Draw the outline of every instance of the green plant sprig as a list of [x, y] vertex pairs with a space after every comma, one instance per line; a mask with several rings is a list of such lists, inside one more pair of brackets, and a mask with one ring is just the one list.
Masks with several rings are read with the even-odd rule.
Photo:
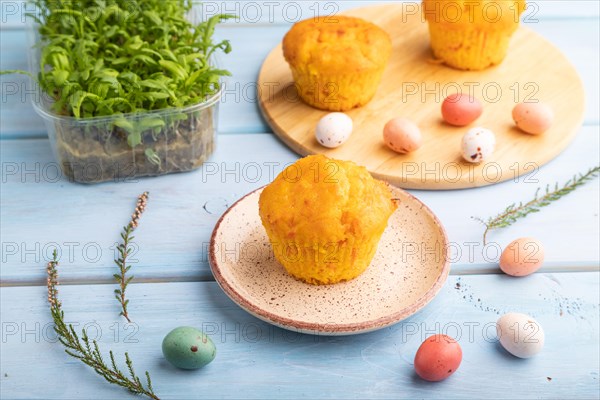
[[[144, 145], [145, 159], [162, 169], [161, 157], [151, 143], [156, 142], [161, 135], [170, 136], [177, 135], [179, 121], [188, 120], [188, 113], [176, 112], [161, 116], [143, 114], [149, 111], [183, 108], [208, 101], [221, 90], [221, 77], [232, 75], [229, 71], [217, 68], [213, 55], [218, 51], [228, 54], [232, 49], [229, 40], [213, 41], [216, 26], [223, 21], [236, 16], [228, 14], [218, 14], [196, 25], [186, 17], [193, 9], [193, 0], [82, 0], [74, 1], [32, 0], [36, 11], [26, 14], [36, 22], [39, 35], [39, 58], [36, 63], [34, 75], [26, 71], [18, 70], [0, 71], [0, 75], [18, 73], [29, 75], [50, 99], [52, 111], [59, 115], [77, 118], [115, 117], [109, 130], [118, 138], [125, 140], [131, 149]], [[124, 118], [123, 114], [142, 114], [142, 117]]]
[[125, 293], [128, 285], [134, 278], [134, 276], [126, 276], [127, 272], [131, 269], [131, 265], [127, 265], [127, 258], [130, 254], [132, 250], [130, 245], [134, 237], [132, 236], [133, 232], [138, 226], [139, 219], [144, 211], [146, 206], [149, 193], [145, 192], [138, 197], [135, 210], [132, 215], [131, 220], [123, 229], [121, 236], [122, 242], [116, 247], [119, 254], [118, 258], [114, 260], [119, 269], [119, 273], [113, 275], [116, 280], [119, 284], [119, 288], [114, 290], [115, 297], [119, 302], [121, 306], [121, 310], [120, 315], [124, 317], [128, 322], [131, 322], [127, 308], [129, 301], [126, 297]]
[[58, 262], [56, 249], [53, 253], [53, 260], [47, 264], [47, 279], [48, 299], [56, 333], [60, 342], [65, 346], [65, 352], [92, 368], [97, 373], [110, 383], [120, 386], [137, 395], [143, 395], [151, 399], [160, 400], [154, 391], [149, 372], [145, 371], [145, 385], [139, 376], [135, 373], [132, 360], [125, 351], [125, 360], [129, 376], [121, 371], [116, 364], [114, 353], [109, 350], [110, 365], [105, 362], [96, 340], [90, 340], [85, 329], [82, 328], [81, 339], [71, 324], [66, 324], [64, 320], [64, 313], [58, 297], [58, 274], [57, 270]]
[[539, 196], [539, 193], [542, 188], [537, 189], [534, 199], [526, 203], [512, 204], [508, 206], [505, 210], [494, 217], [491, 217], [486, 221], [476, 217], [471, 217], [486, 226], [483, 236], [483, 244], [487, 245], [487, 234], [492, 230], [498, 229], [510, 226], [520, 219], [525, 218], [528, 214], [539, 212], [542, 207], [544, 207], [568, 194], [597, 176], [600, 169], [599, 165], [582, 174], [576, 175], [561, 187], [556, 183], [553, 190], [550, 190], [551, 186], [547, 186], [544, 195]]
[[51, 0], [34, 0], [40, 15], [30, 14], [38, 23], [42, 46], [38, 79], [42, 89], [54, 98], [54, 111], [59, 114], [83, 118], [187, 106], [200, 103], [220, 89], [220, 76], [231, 75], [228, 71], [216, 68], [211, 61], [211, 57], [217, 49], [229, 54], [231, 50], [230, 41], [212, 42], [217, 23], [234, 16], [221, 14], [195, 25], [185, 17], [193, 8], [192, 0], [147, 0], [141, 1], [121, 0], [64, 2]]
[[0, 75], [17, 74], [21, 74], [26, 75], [32, 78], [34, 78], [34, 77], [30, 72], [23, 70], [2, 70], [1, 72], [0, 70]]

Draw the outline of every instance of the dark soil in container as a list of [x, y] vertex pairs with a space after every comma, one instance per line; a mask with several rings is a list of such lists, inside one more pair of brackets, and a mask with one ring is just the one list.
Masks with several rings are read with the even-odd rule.
[[[215, 145], [216, 117], [215, 106], [188, 113], [188, 119], [166, 123], [158, 132], [150, 129], [142, 133], [142, 143], [132, 148], [128, 144], [126, 131], [122, 128], [113, 125], [111, 121], [100, 123], [71, 124], [54, 121], [57, 156], [64, 174], [72, 181], [84, 183], [131, 180], [135, 177], [160, 175], [170, 173], [188, 171], [198, 168], [213, 152]], [[146, 149], [152, 149], [156, 155], [153, 161], [145, 154]]]

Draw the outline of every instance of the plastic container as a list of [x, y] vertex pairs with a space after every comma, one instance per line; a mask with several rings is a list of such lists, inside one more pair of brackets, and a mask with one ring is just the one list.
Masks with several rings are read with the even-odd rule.
[[[204, 102], [184, 108], [174, 108], [142, 113], [113, 115], [109, 117], [81, 118], [67, 117], [54, 114], [41, 102], [34, 102], [34, 107], [39, 115], [43, 117], [53, 151], [65, 176], [74, 182], [88, 183], [129, 180], [136, 177], [160, 175], [197, 169], [213, 153], [218, 120], [217, 113], [220, 97], [220, 92]], [[128, 145], [127, 137], [132, 129], [138, 130], [141, 136], [142, 143], [132, 148]]]
[[[121, 114], [90, 118], [77, 118], [55, 114], [52, 110], [52, 101], [50, 96], [44, 94], [35, 82], [36, 92], [33, 103], [35, 110], [44, 120], [52, 148], [64, 174], [69, 180], [84, 183], [130, 180], [135, 177], [154, 176], [197, 169], [214, 152], [218, 118], [218, 108], [221, 97], [221, 90], [201, 103], [181, 108], [170, 108], [141, 113]], [[33, 46], [40, 41], [36, 26], [30, 22], [28, 35], [30, 45], [29, 52], [30, 69], [35, 77], [39, 71], [40, 48]], [[132, 148], [126, 139], [131, 132], [140, 133], [141, 143]]]

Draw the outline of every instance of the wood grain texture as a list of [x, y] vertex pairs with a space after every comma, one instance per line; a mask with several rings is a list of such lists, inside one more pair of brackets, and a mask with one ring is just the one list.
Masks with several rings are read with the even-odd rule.
[[[404, 188], [419, 189], [457, 189], [490, 185], [490, 171], [502, 181], [512, 178], [511, 166], [531, 162], [541, 166], [557, 156], [573, 139], [582, 123], [585, 104], [583, 85], [576, 71], [562, 53], [545, 39], [527, 28], [521, 27], [514, 36], [506, 59], [498, 66], [481, 71], [461, 71], [431, 62], [427, 25], [419, 13], [407, 14], [401, 5], [385, 5], [356, 9], [345, 13], [376, 23], [390, 34], [393, 44], [392, 56], [375, 97], [366, 106], [346, 112], [354, 121], [354, 132], [342, 147], [327, 150], [317, 142], [314, 136], [314, 127], [327, 112], [310, 107], [299, 99], [288, 64], [284, 60], [281, 47], [276, 47], [264, 62], [258, 81], [259, 87], [273, 89], [259, 91], [259, 103], [264, 116], [275, 132], [288, 146], [301, 155], [324, 154], [333, 158], [353, 161], [366, 167], [374, 176]], [[440, 105], [446, 96], [460, 91], [473, 94], [484, 103], [484, 113], [472, 126], [482, 126], [492, 130], [496, 135], [497, 146], [493, 156], [486, 162], [476, 165], [464, 161], [460, 155], [461, 136], [470, 128], [454, 128], [441, 120]], [[391, 119], [400, 116], [410, 118], [422, 131], [424, 144], [419, 150], [407, 155], [399, 155], [386, 147], [382, 139], [383, 126]], [[555, 112], [554, 124], [544, 135], [534, 136], [518, 131], [510, 115], [515, 104], [527, 100], [547, 103]], [[424, 181], [412, 174], [422, 175], [423, 171], [434, 171]], [[525, 168], [517, 168], [519, 175], [527, 172]], [[335, 92], [330, 100], [336, 102]]]
[[[120, 227], [127, 222], [137, 195], [150, 190], [149, 206], [135, 235], [139, 249], [134, 266], [136, 278], [144, 280], [212, 280], [207, 261], [207, 248], [214, 225], [227, 207], [247, 193], [270, 182], [276, 174], [298, 158], [271, 134], [255, 135], [219, 135], [216, 152], [203, 168], [195, 172], [89, 186], [71, 183], [56, 175], [57, 167], [47, 140], [0, 140], [1, 175], [0, 208], [2, 252], [0, 278], [3, 284], [45, 283], [44, 264], [57, 244], [63, 258], [63, 280], [70, 282], [112, 282], [114, 250]], [[507, 229], [489, 234], [490, 245], [484, 248], [481, 243], [483, 227], [470, 216], [487, 217], [499, 213], [510, 203], [530, 200], [538, 187], [565, 181], [574, 175], [600, 163], [598, 127], [584, 127], [572, 145], [554, 161], [524, 177], [512, 181], [473, 190], [444, 191], [411, 191], [437, 215], [446, 229], [451, 243], [452, 273], [498, 273], [496, 263], [501, 249], [517, 237], [534, 236], [546, 246], [546, 261], [544, 267], [547, 271], [597, 270], [599, 266], [599, 179], [595, 180], [540, 212]]]
[[[203, 170], [187, 174], [91, 186], [75, 185], [53, 175], [53, 160], [47, 140], [20, 140], [29, 137], [46, 138], [42, 120], [32, 111], [27, 92], [12, 93], [8, 84], [22, 82], [13, 76], [0, 76], [0, 137], [19, 140], [0, 140], [0, 239], [2, 246], [0, 285], [44, 285], [44, 248], [57, 242], [64, 252], [60, 270], [65, 284], [60, 290], [68, 321], [103, 330], [100, 340], [103, 351], [115, 349], [121, 366], [123, 351], [130, 351], [139, 373], [148, 368], [161, 398], [279, 399], [284, 398], [564, 398], [599, 399], [599, 273], [547, 273], [552, 271], [599, 270], [599, 190], [598, 179], [541, 212], [489, 237], [497, 246], [504, 246], [517, 236], [534, 235], [546, 245], [547, 261], [541, 273], [519, 280], [497, 274], [451, 277], [442, 293], [423, 310], [404, 323], [371, 334], [333, 338], [299, 335], [263, 323], [234, 305], [213, 282], [131, 284], [129, 291], [131, 314], [137, 326], [124, 325], [112, 293], [114, 285], [86, 285], [86, 282], [111, 282], [114, 270], [112, 249], [120, 227], [128, 220], [136, 195], [150, 189], [150, 203], [135, 237], [140, 246], [133, 269], [137, 282], [212, 280], [203, 248], [216, 221], [228, 205], [250, 191], [268, 182], [271, 172], [298, 158], [271, 135], [255, 134], [270, 131], [257, 110], [255, 87], [257, 73], [266, 54], [279, 42], [291, 23], [278, 15], [272, 22], [265, 13], [258, 22], [248, 20], [254, 3], [265, 9], [264, 2], [222, 1], [211, 5], [248, 4], [246, 16], [217, 31], [219, 36], [233, 39], [234, 52], [222, 61], [234, 74], [231, 92], [220, 110], [220, 133], [237, 133], [219, 136], [218, 150]], [[510, 182], [467, 191], [428, 192], [412, 191], [442, 219], [451, 240], [459, 244], [452, 274], [498, 273], [491, 246], [488, 258], [482, 256], [481, 226], [469, 217], [494, 215], [510, 202], [529, 199], [538, 186], [565, 180], [599, 162], [598, 2], [573, 0], [531, 2], [540, 7], [527, 25], [561, 49], [573, 63], [585, 82], [588, 104], [586, 124], [571, 146], [555, 160], [529, 175]], [[52, 334], [44, 287], [0, 287], [0, 399], [84, 399], [137, 398], [107, 384], [76, 361], [66, 356]], [[540, 321], [546, 332], [546, 349], [532, 360], [517, 360], [483, 337], [483, 328], [508, 310], [529, 313]], [[412, 361], [418, 345], [424, 337], [440, 331], [457, 336], [459, 326], [464, 356], [462, 367], [450, 380], [433, 385], [418, 380], [412, 372]], [[178, 325], [194, 325], [207, 331], [218, 346], [217, 360], [201, 372], [176, 371], [163, 360], [159, 345], [168, 331]], [[22, 6], [22, 1], [0, 0], [0, 69], [26, 67], [24, 32], [17, 16], [7, 6]], [[275, 8], [296, 2], [305, 11], [313, 2], [286, 1], [276, 3]], [[345, 1], [319, 3], [356, 7], [361, 2]], [[100, 259], [92, 263], [96, 242], [102, 251]], [[256, 181], [253, 162], [258, 164], [261, 177]], [[470, 326], [477, 340], [469, 341]], [[73, 250], [73, 260], [69, 261], [69, 245]], [[247, 93], [236, 92], [235, 83]], [[88, 243], [88, 255], [81, 248]]]
[[[269, 25], [252, 27], [235, 25], [217, 28], [217, 37], [230, 39], [234, 50], [231, 54], [221, 57], [222, 64], [234, 74], [228, 79], [220, 109], [219, 133], [266, 133], [272, 131], [260, 114], [257, 102], [257, 77], [260, 66], [273, 47], [277, 45], [290, 27], [287, 25]], [[598, 125], [600, 109], [600, 83], [598, 73], [600, 66], [597, 50], [600, 45], [599, 38], [598, 23], [593, 19], [574, 20], [542, 20], [525, 24], [540, 34], [559, 48], [576, 67], [586, 86], [587, 107], [585, 121], [587, 125]], [[47, 136], [42, 119], [34, 111], [31, 105], [31, 93], [27, 93], [26, 78], [15, 75], [0, 76], [1, 99], [0, 138], [30, 138]], [[27, 67], [25, 48], [25, 30], [1, 31], [0, 38], [0, 46], [2, 53], [0, 60], [0, 69], [22, 69]], [[543, 2], [544, 8], [549, 2]]]
[[[310, 336], [282, 330], [254, 318], [231, 302], [214, 283], [141, 284], [129, 286], [129, 311], [135, 326], [125, 325], [118, 315], [118, 305], [111, 294], [115, 285], [70, 286], [60, 288], [60, 295], [67, 320], [81, 327], [87, 324], [91, 337], [98, 336], [102, 351], [115, 350], [121, 366], [123, 351], [129, 351], [138, 372], [149, 370], [157, 393], [164, 399], [205, 398], [240, 399], [325, 398], [374, 399], [420, 398], [460, 399], [471, 398], [597, 398], [599, 386], [599, 342], [598, 273], [539, 274], [522, 279], [499, 276], [451, 277], [438, 297], [420, 312], [404, 322], [382, 330], [362, 335], [339, 337]], [[0, 396], [4, 399], [86, 399], [131, 398], [119, 388], [108, 385], [87, 368], [66, 355], [58, 343], [54, 344], [44, 287], [3, 288], [1, 293], [2, 353], [0, 364]], [[163, 360], [160, 347], [163, 338], [172, 328], [183, 325], [195, 326], [206, 331], [218, 347], [215, 362], [198, 371], [178, 371]], [[446, 381], [434, 384], [421, 381], [414, 375], [412, 363], [419, 344], [428, 336], [441, 332], [456, 336], [463, 350], [463, 361], [458, 371]], [[537, 319], [545, 330], [546, 342], [544, 350], [534, 358], [527, 360], [518, 359], [505, 352], [494, 340], [494, 324], [501, 314], [513, 311], [523, 312]]]
[[[211, 15], [219, 12], [236, 14], [238, 18], [226, 22], [228, 26], [239, 26], [252, 27], [276, 24], [289, 25], [303, 19], [312, 17], [316, 14], [325, 15], [367, 5], [374, 2], [370, 0], [349, 0], [320, 2], [314, 1], [282, 0], [275, 2], [268, 0], [253, 1], [223, 0], [216, 2], [206, 0], [202, 2], [196, 2], [196, 12]], [[552, 1], [530, 1], [531, 5], [522, 18], [533, 21], [571, 18], [569, 19], [594, 18], [600, 15], [599, 6], [597, 2], [586, 0], [554, 0]], [[32, 6], [25, 6], [23, 2], [11, 0], [0, 0], [0, 29], [5, 30], [20, 29], [24, 23], [24, 13]], [[384, 4], [394, 4], [403, 3], [408, 10], [413, 10], [417, 0], [378, 0], [377, 3]]]
[[0, 150], [3, 180], [1, 195], [2, 266], [0, 273], [3, 282], [33, 278], [42, 282], [44, 260], [51, 256], [52, 248], [57, 247], [65, 262], [65, 280], [111, 279], [116, 244], [121, 227], [127, 223], [138, 195], [146, 190], [150, 192], [149, 205], [135, 234], [138, 250], [132, 259], [136, 275], [143, 279], [212, 279], [207, 262], [206, 251], [214, 224], [229, 205], [247, 193], [270, 182], [288, 164], [295, 160], [296, 156], [269, 135], [218, 136], [217, 150], [201, 170], [147, 179], [131, 179], [92, 186], [72, 183], [61, 175], [47, 140], [3, 140]]

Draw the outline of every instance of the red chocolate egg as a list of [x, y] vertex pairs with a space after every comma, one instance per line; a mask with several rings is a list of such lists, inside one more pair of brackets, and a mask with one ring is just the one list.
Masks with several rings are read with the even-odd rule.
[[480, 117], [483, 111], [483, 106], [481, 102], [473, 97], [462, 93], [458, 93], [449, 96], [443, 101], [441, 109], [443, 120], [451, 125], [458, 126], [465, 126], [470, 124]]
[[457, 370], [462, 360], [462, 350], [457, 341], [447, 335], [437, 334], [426, 339], [419, 348], [416, 354], [414, 362], [414, 367], [417, 374], [423, 379], [429, 381], [440, 381], [446, 379]]

